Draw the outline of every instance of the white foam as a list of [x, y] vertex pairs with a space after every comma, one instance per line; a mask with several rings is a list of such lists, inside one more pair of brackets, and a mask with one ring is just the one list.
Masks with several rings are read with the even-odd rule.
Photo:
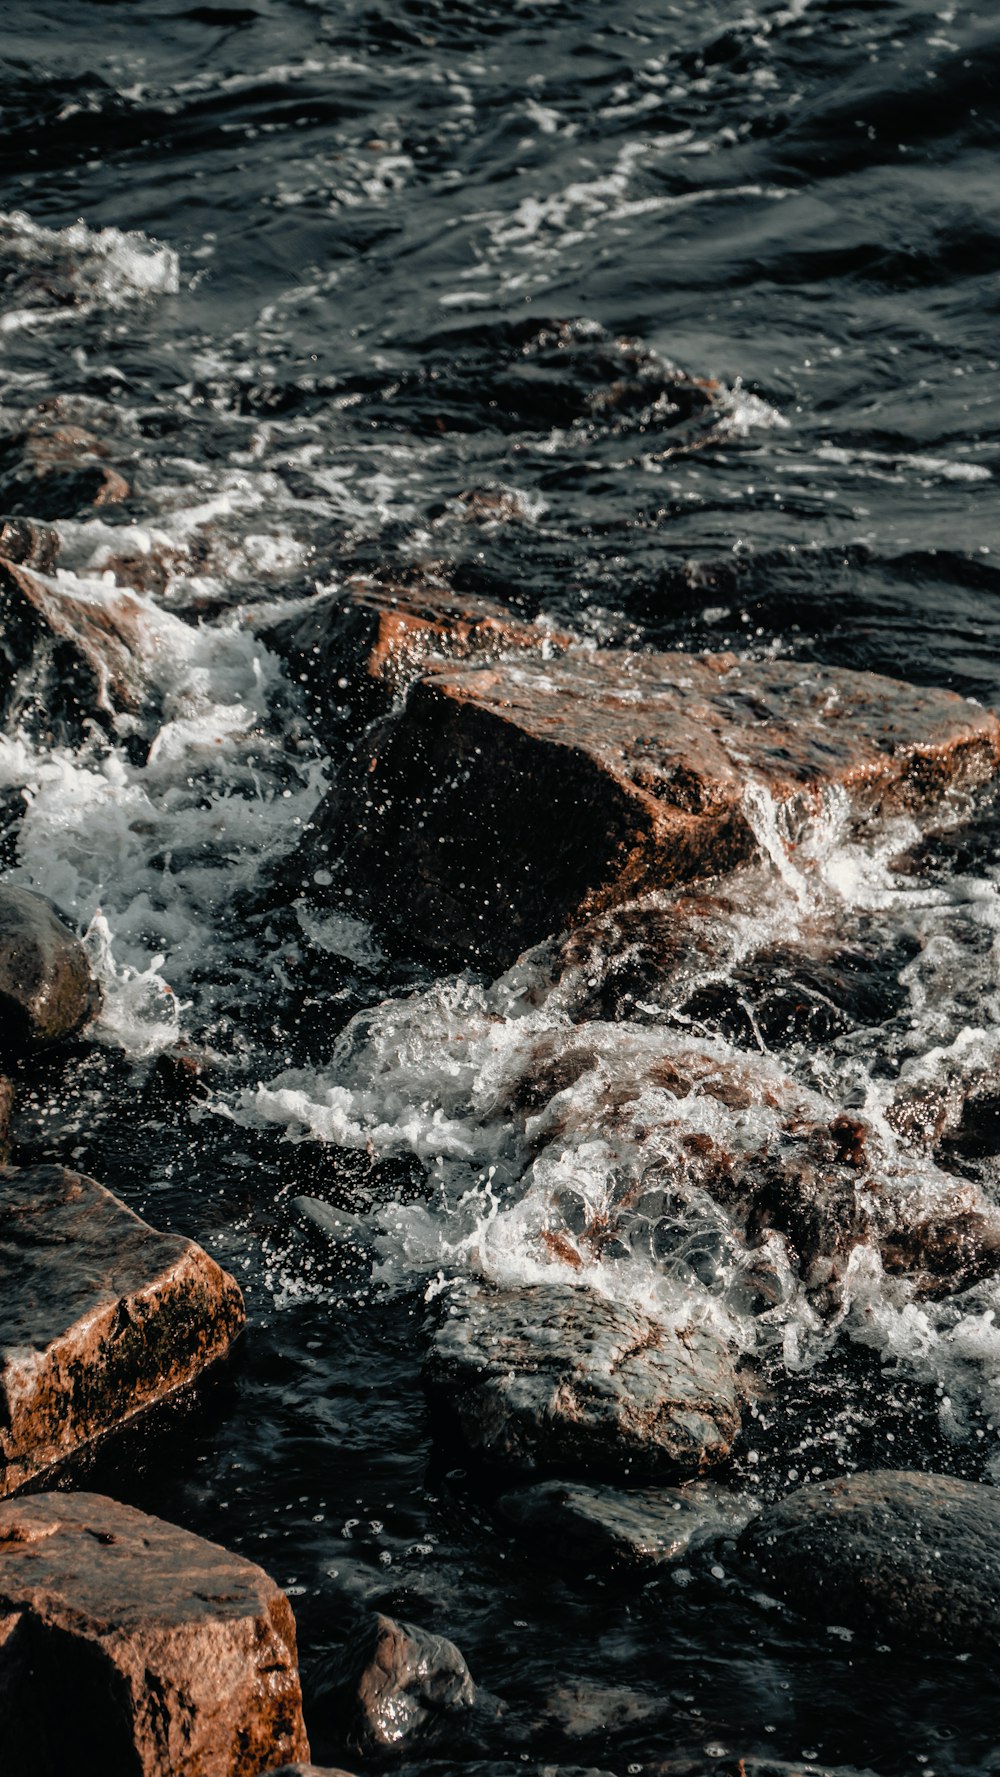
[[56, 231], [36, 223], [22, 211], [0, 212], [0, 264], [37, 275], [37, 294], [33, 296], [28, 280], [14, 279], [15, 306], [0, 316], [0, 330], [8, 331], [66, 318], [62, 306], [52, 307], [45, 288], [46, 273], [71, 292], [78, 306], [117, 309], [143, 298], [176, 294], [180, 286], [179, 256], [173, 249], [136, 232], [127, 233], [112, 227], [92, 231], [82, 220]]

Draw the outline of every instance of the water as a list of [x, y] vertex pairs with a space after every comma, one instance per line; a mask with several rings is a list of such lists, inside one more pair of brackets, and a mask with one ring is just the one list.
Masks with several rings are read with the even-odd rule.
[[[477, 1751], [646, 1770], [676, 1751], [768, 1753], [926, 1776], [997, 1770], [995, 1678], [976, 1661], [867, 1652], [775, 1612], [710, 1557], [636, 1589], [528, 1560], [493, 1511], [491, 1488], [428, 1415], [419, 1379], [423, 1298], [456, 1273], [580, 1279], [666, 1315], [710, 1317], [759, 1368], [760, 1388], [729, 1477], [748, 1507], [814, 1473], [905, 1463], [978, 1477], [1000, 1476], [1000, 1299], [989, 1276], [949, 1297], [885, 1268], [873, 1236], [843, 1265], [752, 1264], [691, 1159], [691, 1137], [757, 1153], [787, 1116], [866, 1119], [890, 1222], [997, 1195], [998, 821], [989, 805], [951, 807], [930, 840], [910, 825], [853, 835], [834, 801], [794, 853], [765, 798], [752, 808], [762, 858], [699, 917], [711, 940], [648, 968], [655, 904], [565, 954], [547, 943], [499, 980], [434, 976], [406, 954], [387, 956], [351, 911], [306, 906], [282, 869], [338, 763], [258, 629], [265, 618], [363, 571], [484, 593], [603, 645], [724, 648], [874, 669], [997, 702], [1000, 399], [996, 375], [996, 21], [985, 8], [885, 0], [670, 4], [277, 1], [132, 9], [50, 0], [4, 18], [0, 288], [3, 429], [43, 412], [97, 434], [133, 489], [127, 503], [59, 523], [58, 584], [99, 605], [137, 587], [139, 707], [112, 732], [50, 746], [30, 727], [0, 737], [0, 789], [27, 800], [8, 874], [49, 894], [87, 937], [108, 996], [98, 1036], [26, 1083], [20, 1154], [71, 1158], [160, 1224], [195, 1233], [241, 1277], [252, 1327], [236, 1371], [193, 1412], [99, 1460], [94, 1482], [259, 1558], [294, 1595], [315, 1754], [339, 1756], [323, 1675], [360, 1609], [379, 1606], [451, 1635], [509, 1712]], [[934, 1153], [901, 1140], [895, 1106], [950, 1087], [955, 1108]], [[337, 1254], [290, 1206], [303, 1191], [359, 1216], [357, 1240]], [[179, 1040], [205, 1064], [194, 1083], [171, 1059]]]

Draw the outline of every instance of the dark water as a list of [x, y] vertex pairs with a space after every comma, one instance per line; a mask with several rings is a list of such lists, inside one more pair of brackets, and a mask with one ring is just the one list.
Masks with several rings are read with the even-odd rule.
[[[202, 1237], [245, 1284], [252, 1328], [236, 1370], [197, 1410], [100, 1459], [91, 1481], [258, 1558], [294, 1594], [315, 1756], [341, 1756], [323, 1676], [362, 1608], [383, 1608], [451, 1636], [510, 1713], [478, 1743], [445, 1743], [448, 1756], [541, 1757], [636, 1773], [681, 1750], [805, 1757], [916, 1777], [998, 1770], [996, 1676], [979, 1660], [903, 1656], [804, 1628], [751, 1593], [722, 1554], [636, 1588], [528, 1557], [496, 1520], [489, 1487], [430, 1420], [420, 1384], [422, 1292], [439, 1268], [523, 1269], [524, 1252], [475, 1242], [455, 1203], [490, 1164], [515, 1203], [525, 1154], [449, 1062], [448, 1032], [474, 1045], [517, 1020], [488, 983], [435, 982], [406, 955], [386, 960], [349, 915], [322, 928], [281, 894], [282, 865], [330, 770], [299, 698], [251, 627], [257, 612], [365, 570], [480, 592], [609, 645], [733, 648], [884, 671], [995, 702], [1000, 694], [996, 158], [1000, 27], [988, 8], [883, 0], [435, 3], [49, 4], [2, 9], [0, 420], [12, 430], [42, 404], [98, 434], [133, 487], [128, 503], [60, 526], [65, 584], [138, 583], [150, 593], [149, 754], [97, 736], [75, 752], [6, 737], [0, 783], [31, 794], [12, 870], [91, 932], [110, 993], [102, 1038], [25, 1085], [20, 1154], [74, 1158], [157, 1222]], [[868, 998], [838, 1011], [802, 944], [781, 965], [814, 1018], [783, 1022], [772, 964], [733, 979], [771, 1055], [837, 1106], [885, 1081], [996, 1065], [996, 822], [980, 811], [893, 876], [884, 835], [862, 855], [827, 836], [818, 916], [827, 940], [850, 947]], [[775, 1392], [737, 1456], [734, 1485], [779, 1494], [811, 1471], [902, 1463], [995, 1479], [1000, 1367], [992, 1286], [919, 1322], [897, 1303], [811, 1342], [794, 1302], [762, 1363]], [[339, 1261], [295, 1225], [287, 1201], [301, 1190], [373, 1210], [377, 1252]], [[177, 1031], [214, 1052], [207, 1085], [178, 1098], [164, 1054]], [[993, 1190], [994, 1135], [966, 1131], [939, 1162]], [[692, 388], [678, 405], [671, 365], [721, 384], [706, 414]], [[718, 1039], [755, 1046], [714, 1001], [697, 1014]], [[389, 996], [389, 1006], [334, 1049], [351, 1016]], [[650, 1021], [635, 1015], [613, 1040], [638, 1046]], [[789, 885], [775, 869], [774, 919]]]

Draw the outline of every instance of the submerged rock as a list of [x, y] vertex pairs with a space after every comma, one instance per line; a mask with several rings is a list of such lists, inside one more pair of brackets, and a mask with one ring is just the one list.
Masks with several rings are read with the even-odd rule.
[[0, 1054], [18, 1058], [72, 1035], [82, 1028], [100, 1009], [101, 995], [81, 941], [62, 923], [42, 897], [23, 889], [0, 883]]
[[6, 1282], [0, 1296], [0, 1494], [8, 1494], [140, 1411], [187, 1384], [228, 1352], [246, 1317], [240, 1287], [193, 1240], [156, 1232], [96, 1181], [55, 1165], [0, 1169], [0, 1270]]
[[453, 1724], [455, 1712], [471, 1710], [476, 1700], [476, 1689], [463, 1656], [452, 1642], [425, 1629], [378, 1614], [351, 1652], [330, 1688], [332, 1700], [336, 1702], [337, 1731], [351, 1750], [365, 1756], [404, 1750], [446, 1724]]
[[455, 1413], [468, 1444], [486, 1458], [529, 1469], [545, 1465], [601, 1470], [633, 1478], [704, 1470], [725, 1458], [739, 1425], [738, 1388], [730, 1354], [722, 1337], [708, 1326], [693, 1321], [670, 1329], [630, 1305], [614, 1303], [590, 1290], [561, 1284], [539, 1284], [501, 1290], [471, 1279], [458, 1281], [437, 1301], [427, 1381]]
[[71, 518], [91, 507], [120, 503], [129, 497], [130, 486], [121, 474], [106, 462], [106, 448], [91, 434], [75, 424], [41, 424], [0, 438], [0, 508], [10, 514], [45, 520]]
[[730, 655], [578, 653], [546, 662], [509, 658], [489, 667], [469, 665], [431, 670], [411, 688], [404, 708], [359, 750], [353, 767], [320, 807], [305, 862], [315, 870], [338, 867], [355, 903], [429, 953], [506, 965], [525, 947], [601, 909], [655, 888], [728, 869], [752, 856], [757, 844], [748, 796], [769, 795], [791, 824], [804, 820], [833, 788], [848, 793], [860, 816], [933, 806], [952, 785], [979, 784], [995, 776], [1000, 758], [1000, 719], [950, 692], [919, 688], [871, 674], [784, 662], [740, 662]]
[[309, 1748], [302, 1719], [294, 1618], [286, 1597], [259, 1567], [193, 1534], [99, 1495], [59, 1492], [0, 1504], [0, 1732], [4, 1777], [65, 1777], [77, 1768], [81, 1748], [90, 1772], [99, 1748], [102, 1771], [154, 1777], [254, 1777], [274, 1759], [309, 1758]]
[[76, 593], [21, 566], [0, 560], [0, 719], [25, 726], [39, 738], [50, 743], [77, 744], [85, 735], [90, 721], [113, 727], [116, 718], [135, 716], [141, 708], [146, 690], [143, 664], [147, 649], [143, 631], [148, 619], [137, 599], [127, 591], [100, 588], [100, 596], [87, 597], [81, 582]]
[[745, 1524], [749, 1509], [736, 1496], [705, 1482], [687, 1489], [667, 1488], [628, 1491], [553, 1480], [504, 1495], [498, 1504], [508, 1522], [532, 1536], [557, 1560], [568, 1557], [594, 1567], [650, 1568], [675, 1561], [723, 1535], [733, 1535]]
[[738, 1546], [741, 1559], [761, 1583], [805, 1615], [860, 1631], [879, 1640], [994, 1652], [1000, 1637], [1000, 1489], [943, 1476], [901, 1471], [881, 1471], [807, 1485], [767, 1509], [745, 1531]]
[[458, 595], [440, 586], [411, 587], [355, 580], [336, 592], [321, 594], [296, 615], [261, 627], [264, 641], [285, 660], [293, 677], [302, 683], [322, 732], [342, 730], [346, 722], [356, 729], [387, 709], [430, 660], [492, 659], [509, 652], [549, 654], [566, 646], [569, 639], [542, 625], [530, 624], [495, 602], [472, 595]]

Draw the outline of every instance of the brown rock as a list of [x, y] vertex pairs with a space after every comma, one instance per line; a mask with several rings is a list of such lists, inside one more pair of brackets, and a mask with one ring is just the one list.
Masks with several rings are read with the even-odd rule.
[[108, 726], [119, 713], [134, 714], [142, 707], [145, 689], [141, 661], [146, 650], [143, 635], [146, 617], [137, 599], [126, 591], [109, 592], [106, 598], [87, 600], [23, 567], [0, 560], [0, 717], [11, 723], [23, 723], [43, 739], [76, 743], [85, 733], [89, 719]]
[[0, 1464], [0, 1494], [6, 1494], [187, 1383], [227, 1352], [244, 1325], [243, 1299], [236, 1283], [192, 1240], [156, 1232], [94, 1180], [54, 1165], [22, 1169], [0, 1168]]
[[60, 921], [46, 902], [33, 892], [0, 883], [0, 1053], [19, 1058], [78, 1032], [100, 1008], [101, 994], [81, 941]]
[[259, 1567], [195, 1535], [96, 1494], [39, 1494], [0, 1505], [0, 1732], [4, 1777], [55, 1777], [124, 1772], [145, 1777], [255, 1777], [275, 1759], [309, 1758], [302, 1717], [294, 1618], [286, 1597]]
[[436, 586], [408, 587], [356, 580], [337, 592], [319, 595], [305, 611], [262, 630], [265, 642], [286, 660], [293, 676], [301, 682], [322, 726], [342, 724], [347, 705], [355, 727], [384, 712], [430, 659], [492, 659], [508, 652], [548, 654], [568, 646], [568, 638], [538, 625], [528, 624], [497, 603]]
[[24, 518], [6, 518], [0, 521], [0, 557], [7, 562], [33, 568], [42, 573], [50, 573], [54, 567], [61, 548], [61, 537], [53, 528]]
[[105, 461], [106, 449], [94, 436], [78, 426], [41, 424], [0, 439], [0, 503], [9, 514], [44, 519], [71, 518], [89, 507], [118, 503], [129, 497], [130, 489], [123, 476]]
[[378, 1613], [352, 1653], [339, 1688], [339, 1718], [347, 1748], [367, 1756], [407, 1748], [453, 1718], [456, 1712], [472, 1708], [477, 1691], [461, 1652], [449, 1639]]
[[429, 952], [502, 965], [548, 934], [646, 890], [731, 868], [753, 854], [757, 844], [745, 794], [752, 784], [768, 792], [794, 827], [819, 806], [824, 790], [846, 789], [860, 815], [934, 806], [949, 787], [992, 779], [1000, 762], [1000, 722], [995, 715], [948, 692], [918, 688], [874, 675], [788, 662], [741, 663], [731, 656], [573, 652], [549, 662], [523, 658], [432, 670], [412, 687], [403, 711], [358, 750], [353, 769], [321, 807], [307, 864], [326, 870], [343, 859], [342, 880], [362, 906]]

